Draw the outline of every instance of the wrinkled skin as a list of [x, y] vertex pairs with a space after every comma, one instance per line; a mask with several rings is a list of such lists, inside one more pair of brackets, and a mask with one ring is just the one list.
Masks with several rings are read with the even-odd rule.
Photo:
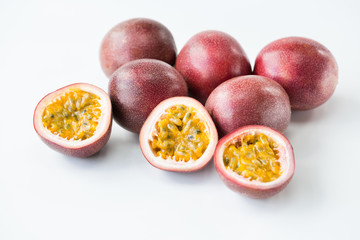
[[289, 37], [274, 41], [263, 48], [256, 59], [254, 70], [254, 74], [268, 77], [276, 81], [282, 85], [288, 94], [291, 102], [292, 109], [297, 110], [307, 110], [315, 108], [323, 104], [332, 96], [338, 81], [338, 69], [337, 64], [333, 56], [329, 50], [319, 43], [310, 39], [298, 37]]
[[109, 86], [109, 93], [113, 108], [114, 119], [119, 125], [132, 132], [139, 133], [143, 124], [150, 113], [160, 102], [168, 98], [176, 96], [187, 96], [187, 88], [186, 83], [181, 74], [176, 71], [176, 69], [161, 61], [152, 59], [142, 59], [126, 63], [115, 72], [110, 79]]
[[100, 50], [100, 59], [102, 68], [105, 74], [109, 77], [119, 67], [128, 62], [133, 60], [147, 58], [160, 60], [170, 64], [170, 65], [174, 65], [177, 51], [173, 37], [169, 30], [163, 25], [153, 20], [144, 18], [135, 18], [123, 22], [113, 27], [106, 35], [103, 40]]
[[189, 88], [189, 94], [204, 104], [212, 91], [221, 83], [229, 79], [237, 76], [251, 74], [251, 66], [244, 51], [238, 42], [231, 36], [225, 33], [217, 31], [206, 31], [197, 34], [190, 39], [179, 53], [175, 67], [184, 76]]
[[218, 86], [211, 94], [208, 99], [205, 106], [212, 117], [217, 127], [220, 136], [223, 136], [240, 127], [248, 125], [264, 125], [272, 128], [280, 132], [284, 132], [289, 124], [291, 115], [291, 110], [289, 98], [284, 89], [276, 82], [266, 77], [251, 75], [233, 78], [227, 81]]

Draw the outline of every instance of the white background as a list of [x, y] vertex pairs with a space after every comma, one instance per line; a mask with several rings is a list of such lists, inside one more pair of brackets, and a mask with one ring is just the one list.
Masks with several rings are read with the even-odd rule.
[[[360, 5], [359, 1], [239, 1], [119, 1], [10, 1], [0, 0], [0, 104], [0, 240], [130, 239], [287, 239], [359, 239], [360, 194], [359, 190], [360, 150], [360, 66]], [[98, 53], [102, 38], [113, 25], [132, 17], [148, 17], [160, 21], [172, 31], [179, 51], [191, 35], [204, 30], [213, 29], [227, 32], [239, 41], [253, 64], [257, 53], [269, 42], [285, 36], [304, 36], [318, 41], [331, 50], [339, 65], [339, 83], [333, 97], [324, 105], [311, 111], [293, 113], [291, 124], [286, 132], [295, 150], [296, 166], [294, 178], [283, 192], [270, 199], [260, 200], [248, 199], [229, 190], [218, 178], [212, 162], [201, 171], [189, 174], [165, 172], [150, 166], [139, 151], [138, 136], [121, 129], [115, 122], [110, 140], [100, 153], [88, 159], [80, 159], [64, 156], [52, 150], [40, 141], [32, 126], [33, 110], [40, 99], [48, 93], [66, 85], [77, 82], [88, 82], [107, 90], [108, 81], [100, 67]]]

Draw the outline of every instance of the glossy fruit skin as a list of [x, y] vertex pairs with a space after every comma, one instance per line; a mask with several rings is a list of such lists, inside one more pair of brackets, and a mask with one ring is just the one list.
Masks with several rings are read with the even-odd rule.
[[[275, 130], [272, 129], [265, 126], [254, 125], [250, 125], [238, 129], [225, 136], [219, 141], [214, 154], [214, 162], [216, 170], [222, 181], [232, 190], [248, 197], [258, 199], [271, 197], [283, 190], [288, 184], [294, 175], [295, 169], [295, 162], [293, 149], [288, 139], [283, 135]], [[223, 160], [223, 152], [227, 143], [230, 142], [245, 133], [250, 133], [253, 132], [264, 133], [267, 135], [272, 137], [280, 145], [279, 152], [282, 166], [285, 166], [282, 175], [277, 179], [271, 182], [263, 183], [255, 181], [249, 181], [233, 172], [231, 172], [225, 168]]]
[[326, 102], [332, 95], [336, 87], [338, 80], [338, 68], [334, 57], [328, 49], [319, 43], [310, 39], [299, 37], [288, 37], [274, 41], [263, 48], [257, 56], [254, 69], [255, 74], [271, 78], [281, 84], [287, 92], [290, 98], [292, 109], [297, 110], [307, 110], [315, 108]]
[[[194, 99], [190, 97], [173, 97], [163, 101], [156, 106], [150, 114], [143, 125], [139, 137], [139, 142], [141, 150], [144, 156], [149, 163], [153, 166], [159, 169], [168, 171], [179, 172], [193, 172], [199, 170], [209, 163], [212, 158], [216, 148], [218, 141], [218, 135], [216, 127], [206, 109], [201, 103]], [[175, 105], [184, 105], [194, 107], [202, 117], [202, 119], [206, 122], [209, 129], [209, 137], [210, 139], [208, 147], [200, 158], [193, 162], [173, 162], [170, 160], [164, 160], [160, 157], [155, 157], [149, 145], [149, 140], [154, 129], [154, 126], [166, 109], [167, 109]]]
[[135, 18], [120, 23], [112, 28], [105, 36], [102, 42], [100, 50], [100, 60], [103, 71], [109, 77], [118, 68], [127, 62], [138, 59], [148, 58], [153, 59], [157, 59], [169, 63], [170, 65], [174, 65], [177, 51], [174, 39], [170, 31], [165, 26], [158, 22], [150, 19], [142, 18]]
[[[34, 112], [33, 121], [34, 128], [37, 133], [40, 137], [42, 141], [54, 150], [66, 155], [74, 157], [85, 158], [93, 155], [101, 150], [108, 141], [110, 137], [111, 133], [112, 125], [112, 111], [111, 102], [109, 97], [106, 92], [99, 88], [93, 85], [85, 83], [77, 83], [66, 86], [46, 95], [37, 105]], [[98, 95], [100, 94], [103, 100], [103, 104], [106, 104], [106, 108], [103, 109], [102, 117], [106, 123], [103, 131], [96, 135], [86, 140], [86, 144], [71, 144], [72, 143], [67, 144], [66, 141], [54, 141], [54, 137], [50, 136], [51, 134], [43, 128], [41, 123], [39, 122], [41, 117], [41, 110], [46, 102], [54, 98], [55, 95], [60, 94], [65, 91], [69, 88], [74, 88], [78, 88], [77, 87], [83, 90], [91, 90]]]
[[175, 67], [184, 77], [189, 87], [189, 94], [204, 104], [212, 91], [221, 83], [229, 79], [237, 76], [251, 74], [251, 66], [247, 57], [244, 51], [238, 42], [231, 36], [223, 32], [217, 31], [205, 31], [199, 33], [194, 36], [187, 42], [178, 55]]
[[177, 70], [164, 62], [152, 59], [141, 59], [126, 63], [115, 72], [110, 79], [109, 86], [109, 93], [113, 107], [113, 113], [115, 121], [121, 126], [130, 131], [135, 133], [139, 133], [142, 126], [151, 111], [162, 101], [168, 98], [176, 96], [187, 96], [187, 85], [181, 74], [176, 71]]
[[223, 136], [231, 132], [240, 127], [248, 125], [264, 125], [275, 129], [281, 132], [285, 131], [290, 121], [291, 115], [291, 110], [289, 98], [284, 89], [276, 82], [266, 77], [250, 75], [233, 78], [227, 81], [218, 86], [211, 94], [208, 99], [205, 106], [212, 117], [218, 129], [220, 136]]

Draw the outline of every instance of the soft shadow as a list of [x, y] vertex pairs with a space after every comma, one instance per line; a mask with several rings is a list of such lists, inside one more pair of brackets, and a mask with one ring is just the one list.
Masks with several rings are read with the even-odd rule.
[[212, 159], [207, 165], [198, 171], [194, 172], [186, 172], [188, 173], [180, 172], [169, 172], [163, 171], [163, 175], [171, 181], [176, 182], [174, 183], [180, 184], [178, 183], [192, 185], [200, 183], [205, 181], [209, 181], [209, 179], [214, 179], [214, 177], [217, 177], [213, 161]]
[[65, 159], [73, 164], [77, 165], [81, 167], [89, 167], [103, 165], [122, 164], [121, 168], [125, 167], [128, 165], [135, 163], [138, 158], [137, 155], [141, 152], [140, 149], [138, 139], [138, 135], [136, 134], [126, 132], [122, 132], [119, 134], [112, 134], [109, 140], [105, 146], [97, 153], [87, 158], [65, 157]]
[[316, 108], [311, 110], [299, 111], [292, 111], [291, 121], [295, 123], [304, 123], [318, 121], [322, 121], [323, 119], [327, 119], [333, 117], [338, 117], [342, 112], [346, 112], [352, 109], [359, 109], [359, 105], [357, 101], [349, 96], [334, 95], [329, 101], [320, 106]]
[[279, 213], [282, 211], [286, 212], [287, 209], [294, 209], [294, 207], [298, 206], [299, 214], [307, 214], [313, 211], [318, 208], [322, 205], [324, 200], [320, 185], [316, 178], [316, 170], [308, 167], [303, 166], [299, 166], [296, 171], [297, 171], [291, 181], [285, 189], [279, 193], [269, 198], [261, 199], [254, 199], [239, 195], [238, 196], [240, 202], [241, 200], [242, 207], [254, 208], [263, 212], [268, 213]]

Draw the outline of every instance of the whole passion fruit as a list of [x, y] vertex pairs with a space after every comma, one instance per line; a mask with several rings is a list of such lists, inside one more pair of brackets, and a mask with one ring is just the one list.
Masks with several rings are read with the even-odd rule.
[[271, 197], [285, 188], [293, 176], [295, 167], [293, 148], [287, 138], [280, 133], [270, 128], [263, 126], [259, 126], [253, 125], [240, 128], [222, 138], [217, 145], [214, 157], [214, 161], [216, 169], [220, 177], [229, 188], [246, 196], [254, 198], [262, 198]]
[[251, 66], [245, 53], [240, 44], [231, 36], [223, 32], [217, 31], [204, 31], [193, 36], [185, 45], [180, 52], [177, 58], [175, 68], [184, 76], [189, 88], [189, 94], [204, 104], [212, 91], [221, 83], [231, 78], [238, 76], [251, 74]]
[[221, 136], [225, 135], [240, 127], [248, 125], [264, 125], [275, 129], [281, 132], [285, 131], [290, 121], [291, 115], [291, 110], [289, 98], [284, 89], [276, 82], [268, 78], [260, 76], [249, 75], [234, 78], [227, 81], [218, 86], [211, 94], [208, 99], [205, 106], [213, 119]]
[[254, 69], [255, 74], [268, 77], [276, 81], [282, 85], [288, 94], [291, 102], [292, 109], [297, 110], [307, 110], [315, 108], [323, 104], [332, 96], [338, 81], [338, 68], [335, 59], [329, 50], [318, 42], [310, 39], [299, 37], [288, 37], [274, 41], [263, 48], [257, 56]]
[[84, 83], [77, 83], [59, 89], [45, 96], [38, 104], [34, 112], [33, 121], [34, 127], [36, 132], [46, 144], [55, 150], [67, 155], [78, 157], [87, 157], [92, 155], [99, 151], [107, 142], [110, 136], [112, 123], [112, 109], [110, 99], [106, 92], [96, 86]]
[[150, 19], [142, 18], [135, 18], [122, 22], [111, 29], [104, 38], [100, 50], [100, 59], [102, 68], [105, 74], [109, 77], [118, 68], [127, 62], [138, 59], [148, 58], [161, 60], [170, 64], [170, 65], [174, 65], [177, 51], [175, 43], [172, 34], [165, 26], [158, 22]]
[[212, 158], [218, 141], [218, 136], [216, 128], [210, 116], [202, 104], [193, 98], [187, 97], [173, 97], [162, 102], [153, 110], [145, 122], [140, 133], [139, 140], [142, 153], [150, 164], [160, 169], [164, 170], [180, 172], [189, 172], [198, 170], [205, 166]]
[[109, 92], [113, 107], [114, 119], [119, 125], [132, 132], [139, 133], [142, 126], [151, 111], [162, 101], [168, 98], [176, 96], [187, 96], [187, 85], [181, 74], [176, 71], [176, 69], [161, 61], [152, 59], [141, 59], [126, 63], [115, 72], [110, 79], [109, 86]]

